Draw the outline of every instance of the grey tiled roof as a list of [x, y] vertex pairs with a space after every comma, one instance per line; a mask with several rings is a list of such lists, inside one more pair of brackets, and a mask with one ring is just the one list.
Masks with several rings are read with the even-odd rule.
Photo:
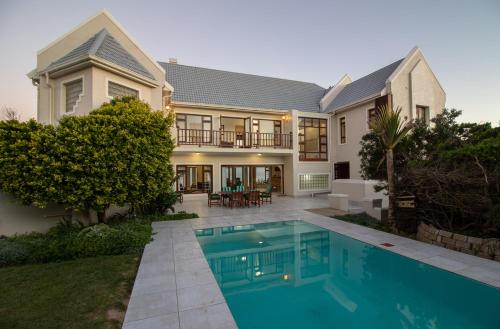
[[79, 46], [57, 60], [53, 62], [47, 67], [46, 71], [50, 71], [55, 68], [81, 60], [89, 58], [89, 56], [94, 56], [110, 62], [150, 79], [155, 80], [154, 76], [127, 51], [123, 47], [106, 29], [104, 29]]
[[361, 100], [365, 98], [381, 92], [385, 87], [386, 82], [389, 77], [396, 69], [403, 60], [403, 58], [370, 74], [356, 80], [344, 87], [344, 88], [333, 100], [326, 109], [326, 111], [331, 111]]
[[319, 112], [319, 102], [324, 95], [325, 89], [313, 83], [303, 82], [246, 74], [168, 63], [159, 62], [166, 72], [166, 79], [174, 88], [173, 101], [244, 107], [266, 109], [295, 110], [314, 112]]

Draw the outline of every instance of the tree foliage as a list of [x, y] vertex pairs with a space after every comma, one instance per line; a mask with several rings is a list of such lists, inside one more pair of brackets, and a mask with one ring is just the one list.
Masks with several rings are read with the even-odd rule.
[[39, 125], [33, 121], [22, 123], [15, 121], [2, 122], [0, 126], [1, 143], [0, 148], [1, 159], [0, 166], [0, 188], [6, 192], [12, 193], [25, 204], [34, 204], [41, 207], [53, 202], [75, 209], [102, 212], [112, 204], [137, 206], [149, 203], [162, 193], [170, 190], [173, 173], [170, 163], [170, 158], [174, 145], [170, 132], [173, 121], [172, 116], [151, 109], [148, 104], [133, 98], [125, 97], [104, 104], [87, 116], [67, 116], [61, 119], [57, 127]]
[[410, 127], [406, 121], [401, 119], [401, 107], [394, 109], [385, 105], [379, 108], [376, 115], [372, 126], [374, 134], [377, 136], [378, 145], [382, 146], [384, 153], [386, 165], [387, 188], [389, 197], [388, 222], [393, 231], [397, 231], [398, 229], [395, 220], [394, 212], [396, 188], [395, 184], [394, 159], [394, 150], [397, 146], [407, 135], [410, 129]]
[[[398, 221], [402, 225], [423, 220], [440, 228], [472, 235], [485, 236], [500, 236], [500, 127], [493, 128], [491, 124], [459, 123], [455, 120], [462, 114], [456, 110], [444, 110], [444, 112], [433, 119], [431, 127], [420, 121], [413, 122], [411, 132], [396, 148], [395, 169], [397, 194], [410, 194], [416, 196], [417, 206], [415, 211], [407, 214], [400, 211]], [[383, 150], [374, 134], [368, 134], [363, 137], [360, 154], [362, 174], [365, 179], [385, 179], [383, 168], [384, 163]]]

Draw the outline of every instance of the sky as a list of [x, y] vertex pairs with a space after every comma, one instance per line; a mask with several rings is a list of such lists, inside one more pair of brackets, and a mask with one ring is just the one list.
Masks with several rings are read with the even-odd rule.
[[327, 1], [236, 0], [186, 1], [155, 0], [115, 1], [56, 1], [0, 0], [0, 107], [14, 107], [24, 119], [36, 116], [36, 89], [25, 75], [36, 66], [36, 52], [103, 8], [107, 9], [138, 42], [147, 53], [159, 61], [167, 61], [172, 56], [182, 64], [305, 81], [315, 83], [325, 88], [336, 83], [346, 72], [356, 79], [404, 57], [415, 45], [420, 47], [447, 94], [446, 107], [463, 110], [462, 122], [492, 122], [497, 126], [500, 118], [500, 0], [432, 0], [410, 1], [405, 0]]

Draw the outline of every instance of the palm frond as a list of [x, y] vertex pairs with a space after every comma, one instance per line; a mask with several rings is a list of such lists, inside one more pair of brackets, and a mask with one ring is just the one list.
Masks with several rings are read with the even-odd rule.
[[374, 119], [372, 126], [373, 130], [379, 137], [381, 142], [385, 149], [392, 149], [407, 135], [411, 128], [411, 126], [404, 120], [402, 120], [400, 115], [402, 110], [401, 107], [394, 109], [385, 105], [380, 107]]

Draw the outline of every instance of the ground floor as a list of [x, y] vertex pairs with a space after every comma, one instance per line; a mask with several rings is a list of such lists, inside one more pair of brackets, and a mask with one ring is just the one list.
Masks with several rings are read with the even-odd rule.
[[222, 191], [227, 188], [233, 188], [237, 186], [242, 186], [246, 189], [255, 189], [264, 191], [270, 186], [274, 194], [292, 196], [309, 195], [313, 193], [325, 193], [331, 190], [332, 171], [330, 161], [314, 161], [309, 162], [299, 161], [297, 156], [292, 153], [281, 154], [277, 153], [209, 152], [174, 152], [172, 159], [172, 165], [178, 177], [174, 187], [179, 192], [189, 195], [196, 195]]

